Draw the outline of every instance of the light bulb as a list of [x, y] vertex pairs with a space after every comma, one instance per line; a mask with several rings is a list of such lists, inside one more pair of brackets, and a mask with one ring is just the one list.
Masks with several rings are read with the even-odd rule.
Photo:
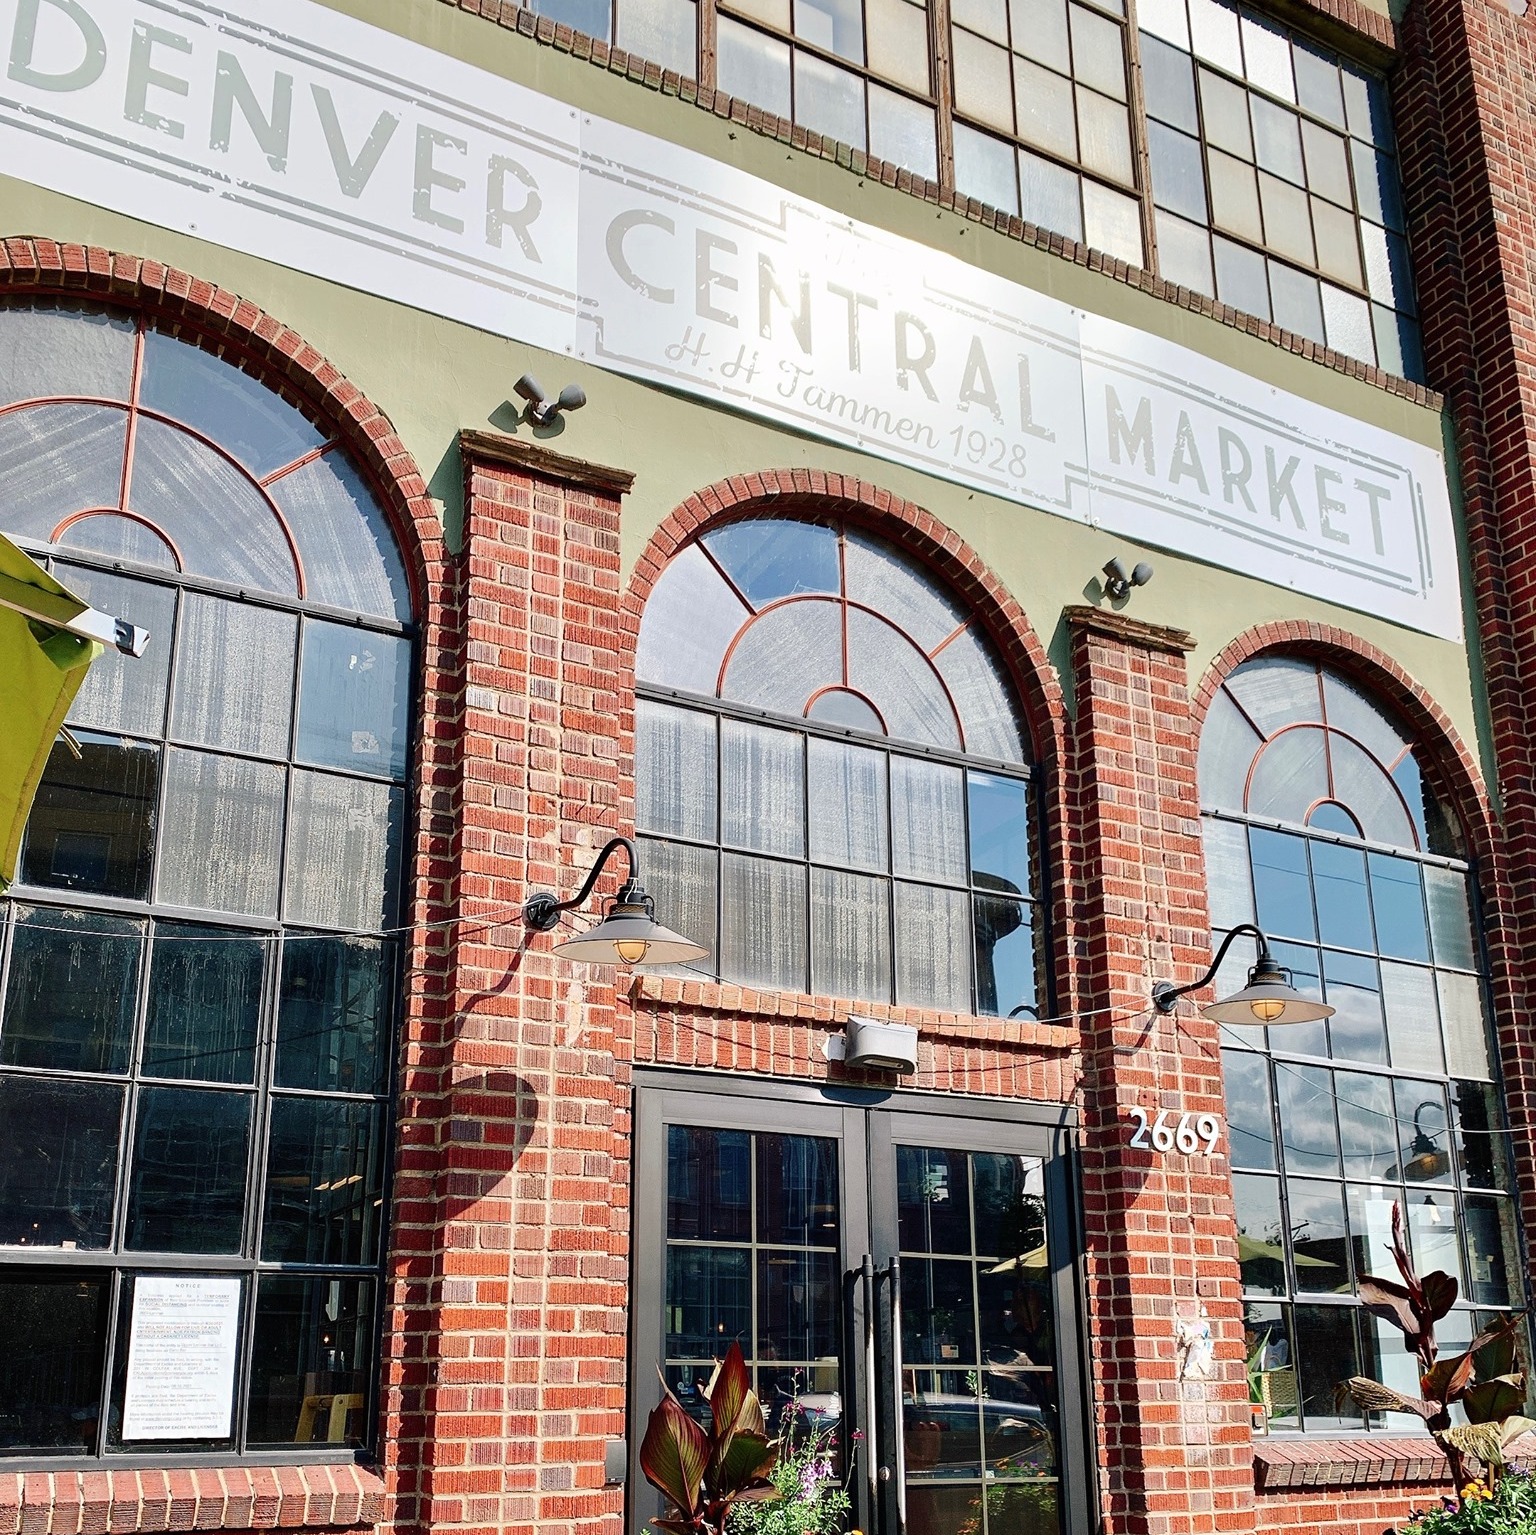
[[1268, 998], [1254, 1000], [1249, 1003], [1252, 1012], [1259, 1021], [1267, 1023], [1278, 1019], [1285, 1010], [1285, 1003], [1282, 999]]
[[619, 956], [625, 963], [633, 965], [639, 963], [644, 959], [650, 944], [644, 940], [620, 940], [615, 942], [615, 947]]

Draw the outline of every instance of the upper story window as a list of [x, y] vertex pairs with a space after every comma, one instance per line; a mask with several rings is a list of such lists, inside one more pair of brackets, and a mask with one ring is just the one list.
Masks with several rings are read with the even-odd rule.
[[[392, 1066], [412, 651], [405, 574], [382, 511], [335, 440], [234, 365], [120, 313], [49, 304], [0, 306], [0, 523], [91, 602], [150, 631], [145, 657], [95, 662], [50, 759], [26, 832], [17, 883], [0, 906], [0, 1294], [11, 1342], [0, 1361], [0, 1455], [29, 1460], [163, 1453], [344, 1453], [371, 1437]], [[155, 1347], [167, 1327], [201, 1341], [181, 1366]]]
[[[1241, 922], [1258, 922], [1298, 988], [1337, 1009], [1325, 1023], [1223, 1030], [1223, 1058], [1252, 1379], [1273, 1426], [1325, 1430], [1366, 1425], [1362, 1414], [1334, 1398], [1340, 1381], [1364, 1373], [1416, 1395], [1415, 1365], [1398, 1332], [1361, 1309], [1355, 1295], [1362, 1275], [1396, 1276], [1386, 1249], [1393, 1202], [1403, 1205], [1415, 1263], [1457, 1276], [1461, 1299], [1439, 1330], [1443, 1347], [1468, 1342], [1492, 1312], [1524, 1304], [1503, 1114], [1475, 925], [1472, 877], [1406, 732], [1351, 682], [1311, 662], [1270, 658], [1238, 667], [1213, 702], [1201, 746], [1199, 769], [1214, 936]], [[1252, 955], [1237, 946], [1217, 989], [1235, 990]]]
[[1042, 947], [1034, 815], [1025, 745], [1009, 684], [974, 619], [920, 569], [883, 541], [833, 523], [756, 519], [723, 526], [684, 548], [664, 571], [645, 609], [637, 659], [637, 827], [664, 919], [712, 947], [717, 975], [743, 984], [989, 1014], [1035, 1009]]
[[967, 195], [1397, 375], [1423, 377], [1385, 80], [1233, 0], [533, 0], [533, 8], [648, 59]]

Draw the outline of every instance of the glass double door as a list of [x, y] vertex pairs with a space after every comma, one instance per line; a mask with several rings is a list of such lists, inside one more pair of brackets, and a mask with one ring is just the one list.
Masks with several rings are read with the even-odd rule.
[[[1065, 1135], [1059, 1109], [747, 1084], [703, 1092], [670, 1076], [638, 1088], [634, 1186], [635, 1286], [632, 1298], [632, 1451], [660, 1394], [657, 1369], [691, 1414], [708, 1422], [704, 1386], [731, 1341], [740, 1343], [773, 1433], [793, 1444], [820, 1433], [831, 1447], [832, 1476], [851, 1496], [850, 1525], [877, 1535], [1076, 1535], [1090, 1525]], [[632, 1463], [630, 1511], [636, 1531], [662, 1510]]]

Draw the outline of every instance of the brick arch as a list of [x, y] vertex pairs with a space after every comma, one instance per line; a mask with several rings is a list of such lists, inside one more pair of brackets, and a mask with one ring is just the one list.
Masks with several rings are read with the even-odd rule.
[[1000, 657], [1021, 705], [1034, 761], [1052, 764], [1062, 760], [1066, 715], [1061, 687], [1038, 637], [1016, 599], [969, 544], [925, 509], [855, 477], [805, 469], [780, 469], [733, 477], [694, 492], [663, 521], [636, 564], [621, 610], [621, 622], [632, 652], [637, 644], [641, 613], [664, 567], [677, 551], [709, 527], [760, 515], [838, 516], [890, 541], [919, 559], [975, 614]]
[[386, 511], [407, 571], [414, 613], [425, 634], [440, 621], [444, 574], [442, 530], [428, 497], [425, 480], [385, 414], [301, 335], [238, 294], [157, 261], [101, 248], [21, 235], [0, 240], [0, 294], [90, 299], [148, 314], [161, 329], [226, 358], [270, 388], [340, 439]]
[[1461, 824], [1469, 850], [1481, 861], [1495, 860], [1497, 840], [1492, 812], [1480, 770], [1447, 713], [1400, 664], [1380, 648], [1344, 629], [1309, 621], [1294, 620], [1267, 624], [1236, 637], [1216, 656], [1202, 678], [1192, 700], [1192, 719], [1197, 738], [1218, 688], [1240, 664], [1265, 654], [1295, 656], [1325, 662], [1388, 703], [1401, 717], [1420, 747], [1434, 784]]

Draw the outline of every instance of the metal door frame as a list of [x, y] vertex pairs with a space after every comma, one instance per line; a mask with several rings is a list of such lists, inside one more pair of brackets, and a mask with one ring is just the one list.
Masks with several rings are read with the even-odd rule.
[[896, 1139], [916, 1135], [964, 1151], [1012, 1150], [1043, 1158], [1055, 1311], [1065, 1535], [1089, 1535], [1096, 1517], [1097, 1481], [1086, 1406], [1087, 1365], [1076, 1148], [1077, 1112], [1071, 1105], [958, 1097], [787, 1081], [723, 1073], [635, 1068], [631, 1175], [631, 1277], [629, 1331], [627, 1527], [638, 1534], [652, 1514], [642, 1511], [654, 1496], [639, 1469], [638, 1454], [647, 1416], [661, 1398], [657, 1369], [665, 1358], [666, 1187], [663, 1131], [667, 1123], [821, 1135], [837, 1139], [842, 1223], [839, 1256], [845, 1276], [843, 1418], [845, 1443], [852, 1452], [854, 1430], [865, 1434], [849, 1470], [855, 1528], [899, 1535], [891, 1486], [884, 1519], [871, 1500], [878, 1437], [866, 1418], [871, 1382], [865, 1381], [865, 1303], [859, 1268], [865, 1255], [875, 1253], [876, 1189], [890, 1189], [889, 1208], [894, 1218]]

